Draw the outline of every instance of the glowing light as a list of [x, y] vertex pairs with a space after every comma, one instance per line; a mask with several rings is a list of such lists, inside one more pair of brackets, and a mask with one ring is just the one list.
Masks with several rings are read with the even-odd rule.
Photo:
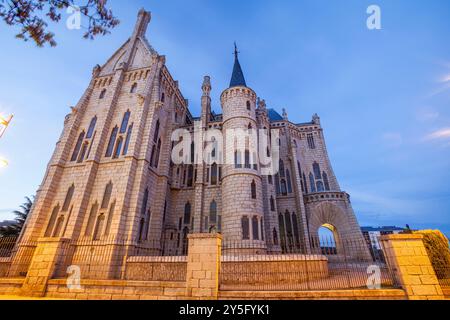
[[8, 165], [8, 161], [6, 159], [0, 158], [0, 169], [2, 168], [6, 168]]

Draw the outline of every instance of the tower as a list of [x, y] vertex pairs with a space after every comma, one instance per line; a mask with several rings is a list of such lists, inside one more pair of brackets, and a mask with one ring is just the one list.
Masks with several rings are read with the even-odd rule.
[[262, 179], [256, 159], [257, 145], [255, 137], [257, 133], [256, 102], [256, 94], [246, 83], [239, 60], [237, 48], [235, 45], [234, 59], [234, 66], [229, 88], [223, 91], [221, 98], [221, 103], [223, 111], [223, 127], [225, 160], [222, 183], [222, 199], [223, 209], [222, 213], [224, 236], [225, 240], [245, 243], [251, 240], [255, 245], [265, 249], [264, 234], [264, 217], [263, 200]]

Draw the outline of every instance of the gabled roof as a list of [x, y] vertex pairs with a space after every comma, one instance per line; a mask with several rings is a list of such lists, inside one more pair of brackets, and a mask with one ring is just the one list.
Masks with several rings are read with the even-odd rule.
[[269, 109], [267, 110], [269, 119], [271, 122], [281, 121], [285, 120], [283, 118], [276, 110], [272, 109]]

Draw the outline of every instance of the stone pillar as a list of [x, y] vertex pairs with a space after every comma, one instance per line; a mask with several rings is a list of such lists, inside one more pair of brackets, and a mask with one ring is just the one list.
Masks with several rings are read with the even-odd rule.
[[214, 300], [218, 299], [220, 261], [221, 257], [222, 237], [220, 234], [192, 234], [188, 236], [189, 244], [188, 254], [187, 275], [186, 279], [187, 289], [187, 296], [194, 299], [205, 300], [207, 299]]
[[397, 235], [386, 235], [381, 238], [382, 246], [390, 269], [394, 272], [397, 279], [406, 292], [409, 299], [414, 300], [439, 300], [444, 299], [443, 293], [440, 286], [434, 270], [423, 243], [423, 236], [416, 234], [401, 234]]
[[21, 290], [21, 295], [33, 297], [41, 297], [45, 296], [48, 280], [50, 280], [53, 275], [57, 263], [61, 263], [65, 249], [70, 240], [69, 239], [55, 238], [42, 238], [38, 240], [38, 244], [33, 257], [25, 280]]

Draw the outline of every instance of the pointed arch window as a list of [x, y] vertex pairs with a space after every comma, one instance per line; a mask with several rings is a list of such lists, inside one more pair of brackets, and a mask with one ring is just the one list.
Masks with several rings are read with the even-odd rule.
[[276, 228], [274, 228], [273, 231], [273, 243], [274, 245], [278, 245], [279, 244], [278, 239], [278, 234]]
[[252, 199], [257, 199], [257, 196], [256, 183], [254, 179], [251, 184], [251, 193]]
[[300, 240], [299, 232], [297, 216], [294, 212], [292, 215], [292, 218], [293, 228], [295, 240], [297, 244], [300, 244], [299, 238]]
[[283, 178], [285, 177], [285, 168], [283, 160], [280, 159], [279, 163], [279, 167], [280, 177]]
[[285, 230], [285, 226], [284, 217], [282, 213], [280, 213], [278, 217], [279, 221], [279, 224], [280, 236], [282, 248], [284, 251], [286, 250], [285, 245], [285, 236], [286, 238]]
[[101, 208], [102, 209], [107, 209], [109, 205], [112, 193], [113, 186], [112, 182], [110, 182], [106, 185], [102, 201]]
[[122, 134], [126, 132], [131, 113], [128, 109], [124, 114], [120, 129], [120, 134]]
[[264, 224], [264, 218], [261, 218], [260, 221], [260, 233], [261, 237], [260, 235], [262, 241], [266, 240], [265, 239], [265, 237], [264, 233], [265, 235]]
[[82, 131], [79, 136], [72, 155], [71, 160], [72, 161], [76, 161], [78, 157], [84, 139], [85, 133], [86, 132]]
[[191, 205], [188, 201], [185, 205], [184, 216], [184, 223], [185, 225], [189, 225], [191, 222]]
[[158, 141], [160, 128], [160, 122], [158, 119], [157, 121], [154, 134], [153, 141], [156, 143]]
[[151, 155], [150, 162], [150, 166], [154, 166], [155, 157], [156, 153], [156, 145], [153, 145]]
[[195, 143], [193, 142], [191, 143], [190, 152], [190, 158], [191, 164], [194, 164], [195, 160]]
[[330, 191], [330, 186], [328, 178], [328, 175], [324, 172], [323, 171], [322, 175], [325, 187], [325, 188], [326, 191]]
[[78, 158], [77, 163], [82, 163], [86, 156], [87, 150], [88, 152], [89, 144], [86, 140], [86, 142], [84, 142], [82, 147], [81, 150], [81, 151]]
[[115, 200], [111, 205], [109, 210], [107, 222], [105, 230], [105, 236], [109, 235], [112, 223], [114, 216], [114, 214], [116, 202]]
[[247, 169], [251, 169], [250, 158], [250, 152], [249, 150], [245, 150], [245, 168]]
[[132, 133], [133, 127], [133, 122], [129, 127], [127, 133], [125, 141], [125, 143], [122, 155], [127, 155], [129, 146]]
[[105, 156], [107, 157], [111, 157], [112, 155], [114, 146], [118, 132], [118, 128], [116, 125], [112, 131]]
[[247, 216], [243, 216], [241, 220], [242, 232], [242, 239], [245, 240], [250, 240], [249, 227], [249, 218]]
[[193, 185], [194, 171], [194, 167], [193, 165], [189, 165], [188, 168], [188, 172], [187, 185], [188, 187], [192, 187]]
[[114, 153], [113, 158], [116, 159], [120, 157], [121, 150], [123, 143], [123, 137], [119, 137], [117, 140], [117, 141]]
[[57, 217], [59, 214], [60, 209], [59, 204], [53, 209], [53, 210], [49, 220], [45, 234], [45, 237], [51, 237], [54, 226], [56, 222]]
[[95, 128], [97, 120], [97, 116], [96, 116], [91, 120], [87, 133], [86, 138], [88, 139], [92, 138]]
[[291, 216], [290, 212], [287, 209], [285, 213], [286, 232], [288, 242], [290, 247], [292, 247], [293, 241], [293, 232]]
[[160, 138], [158, 141], [156, 152], [156, 154], [154, 166], [156, 168], [158, 168], [159, 164], [159, 161], [161, 149], [161, 145], [162, 143]]
[[275, 202], [273, 196], [271, 196], [270, 201], [270, 207], [271, 211], [275, 211]]
[[86, 158], [89, 158], [91, 151], [96, 135], [96, 131], [94, 131], [94, 132], [91, 143], [89, 144], [89, 148], [87, 153]]
[[299, 161], [297, 161], [297, 166], [300, 177], [301, 179], [302, 174], [301, 165]]
[[314, 175], [316, 180], [320, 180], [322, 179], [321, 174], [320, 166], [316, 161], [313, 165], [313, 169]]
[[218, 181], [218, 167], [216, 163], [213, 163], [211, 167], [211, 185], [217, 185]]
[[317, 181], [317, 191], [320, 192], [324, 192], [325, 190], [324, 185], [322, 181]]
[[235, 168], [238, 169], [242, 168], [242, 164], [241, 153], [240, 151], [235, 151], [234, 159], [235, 161], [234, 160], [235, 166]]
[[65, 219], [63, 215], [59, 217], [56, 224], [52, 237], [59, 237], [63, 227], [64, 221]]
[[102, 233], [103, 228], [105, 221], [105, 216], [106, 215], [102, 214], [98, 216], [94, 232], [93, 239], [94, 241], [99, 240], [100, 240]]
[[182, 250], [182, 254], [185, 255], [187, 254], [188, 246], [188, 240], [187, 238], [190, 231], [188, 227], [185, 227], [183, 230]]
[[312, 173], [311, 172], [309, 176], [310, 184], [310, 188], [312, 193], [315, 193], [316, 192], [315, 181], [314, 177]]
[[213, 200], [210, 205], [210, 210], [209, 221], [211, 225], [216, 225], [217, 223], [217, 204], [215, 200]]
[[66, 194], [65, 200], [62, 208], [62, 212], [67, 212], [71, 203], [74, 193], [75, 189], [75, 187], [73, 184], [68, 190]]
[[280, 184], [281, 186], [281, 193], [283, 196], [287, 196], [287, 187], [286, 180], [284, 179], [282, 179]]
[[145, 215], [147, 208], [148, 199], [149, 195], [149, 191], [147, 187], [144, 192], [144, 196], [142, 201], [141, 212], [141, 216], [145, 216]]
[[310, 149], [314, 149], [316, 148], [315, 143], [314, 137], [312, 133], [308, 134], [307, 135], [307, 139], [308, 145]]
[[145, 224], [145, 219], [143, 218], [140, 219], [139, 227], [138, 240], [139, 242], [143, 240], [143, 236]]
[[281, 194], [280, 181], [278, 172], [275, 176], [275, 183], [276, 193], [277, 195]]
[[105, 97], [106, 93], [106, 89], [103, 89], [100, 94], [99, 97], [99, 99], [103, 99]]
[[[151, 213], [150, 208], [147, 212], [146, 223], [145, 221], [144, 238], [146, 240], [148, 240], [149, 231], [150, 227]], [[164, 225], [164, 220], [163, 223]]]
[[307, 193], [308, 193], [308, 190], [306, 177], [304, 173], [303, 174], [303, 178], [304, 192]]
[[98, 204], [96, 201], [96, 203], [92, 205], [88, 220], [85, 232], [85, 236], [89, 236], [92, 234], [94, 227], [94, 225], [98, 210]]
[[253, 240], [259, 240], [259, 220], [257, 216], [254, 216], [252, 219], [252, 232]]
[[136, 93], [137, 89], [137, 83], [135, 83], [131, 86], [130, 93]]
[[287, 186], [287, 191], [288, 193], [292, 193], [292, 184], [291, 180], [290, 171], [288, 170], [286, 170], [286, 174]]

